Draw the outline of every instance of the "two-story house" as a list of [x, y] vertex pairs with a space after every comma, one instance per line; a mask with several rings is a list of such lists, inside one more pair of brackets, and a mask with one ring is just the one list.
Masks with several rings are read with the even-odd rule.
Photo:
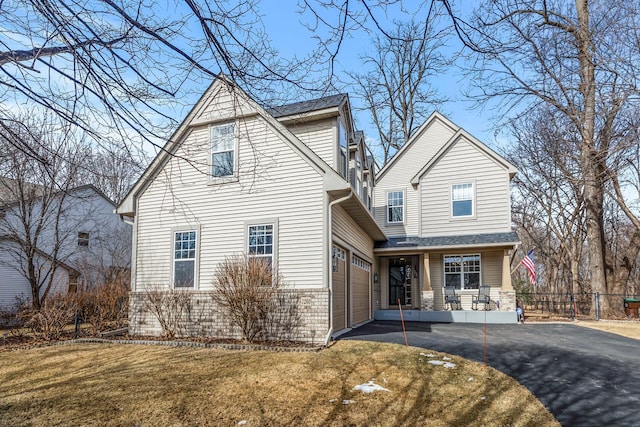
[[[389, 240], [376, 243], [375, 251], [381, 286], [380, 298], [376, 306], [379, 318], [397, 318], [396, 312], [390, 311], [399, 307], [420, 311], [406, 313], [409, 320], [484, 321], [484, 315], [470, 310], [473, 296], [477, 295], [479, 286], [491, 286], [492, 309], [501, 308], [508, 312], [515, 309], [515, 299], [510, 277], [510, 253], [520, 241], [511, 227], [509, 182], [516, 172], [515, 167], [475, 138], [437, 112], [432, 114], [410, 139], [379, 172], [375, 184], [375, 218]], [[460, 297], [463, 311], [444, 311], [443, 286], [453, 286]], [[494, 311], [489, 318], [493, 321], [509, 321], [511, 314], [504, 317]]]
[[[232, 337], [239, 336], [209, 296], [216, 267], [227, 256], [241, 253], [268, 258], [285, 279], [287, 291], [296, 296], [302, 316], [296, 339], [324, 343], [335, 334], [397, 310], [389, 301], [391, 293], [399, 291], [388, 284], [391, 259], [411, 260], [411, 276], [416, 288], [404, 293], [403, 308], [439, 310], [443, 307], [432, 302], [441, 294], [434, 289], [442, 286], [425, 266], [432, 259], [435, 268], [437, 257], [430, 246], [416, 246], [410, 249], [401, 242], [411, 237], [447, 236], [448, 231], [438, 234], [438, 223], [418, 227], [414, 233], [399, 232], [406, 226], [416, 227], [420, 213], [411, 211], [419, 200], [388, 199], [384, 189], [394, 163], [410, 172], [409, 166], [396, 160], [376, 175], [374, 160], [366, 148], [363, 133], [354, 129], [348, 95], [341, 94], [265, 110], [223, 75], [214, 81], [115, 211], [133, 226], [132, 287], [130, 302], [130, 333], [157, 334], [161, 331], [157, 320], [144, 305], [145, 292], [177, 289], [188, 292], [206, 318], [194, 320], [193, 333]], [[503, 258], [493, 259], [516, 243], [508, 229], [509, 241], [492, 250], [494, 242], [469, 247], [464, 243], [442, 256], [481, 254], [484, 283], [508, 289], [511, 281], [502, 280]], [[431, 158], [412, 156], [413, 175], [391, 182], [391, 189], [405, 197], [415, 174], [420, 181], [440, 174], [440, 159], [450, 159], [444, 152], [464, 145], [447, 141], [436, 140]], [[514, 169], [509, 166], [500, 188], [503, 198], [495, 201], [503, 219], [509, 222], [509, 175]], [[472, 144], [503, 167], [508, 164], [467, 135], [462, 136]], [[478, 224], [484, 223], [484, 195], [472, 206], [482, 208], [474, 215]], [[432, 304], [423, 303], [422, 290], [431, 291]], [[391, 223], [377, 216], [391, 208]], [[419, 137], [407, 147], [426, 144]], [[377, 192], [377, 181], [383, 182], [382, 193]], [[484, 235], [486, 228], [469, 234]], [[482, 176], [473, 176], [477, 183], [483, 181]], [[502, 281], [493, 282], [496, 273]]]
[[28, 183], [33, 189], [31, 197], [17, 191], [10, 191], [13, 185], [10, 179], [3, 178], [3, 192], [0, 207], [0, 308], [9, 309], [16, 303], [16, 299], [29, 300], [35, 297], [35, 289], [30, 281], [34, 281], [39, 291], [38, 297], [63, 292], [75, 292], [80, 288], [97, 285], [116, 274], [128, 269], [131, 257], [130, 247], [131, 237], [131, 227], [121, 222], [112, 212], [116, 205], [93, 185], [85, 185], [62, 191], [53, 192]]

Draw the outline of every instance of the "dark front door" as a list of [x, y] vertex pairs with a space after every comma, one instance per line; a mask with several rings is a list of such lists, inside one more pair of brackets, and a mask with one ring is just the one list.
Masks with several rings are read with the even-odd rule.
[[400, 305], [412, 305], [412, 279], [414, 276], [414, 269], [415, 267], [412, 263], [412, 256], [408, 256], [404, 257], [389, 258], [389, 306], [398, 306], [400, 301]]

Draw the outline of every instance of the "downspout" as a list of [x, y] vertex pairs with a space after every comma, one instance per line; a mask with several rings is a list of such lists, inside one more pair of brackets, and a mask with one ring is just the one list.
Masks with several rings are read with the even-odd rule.
[[[332, 266], [332, 245], [333, 247], [332, 238], [332, 210], [333, 206], [347, 200], [353, 196], [353, 192], [351, 189], [348, 195], [330, 202], [328, 206], [328, 250], [329, 266]], [[333, 274], [332, 270], [328, 275], [329, 301], [329, 330], [324, 342], [324, 346], [327, 347], [331, 338], [333, 331], [332, 305], [333, 299], [333, 282], [332, 278]]]

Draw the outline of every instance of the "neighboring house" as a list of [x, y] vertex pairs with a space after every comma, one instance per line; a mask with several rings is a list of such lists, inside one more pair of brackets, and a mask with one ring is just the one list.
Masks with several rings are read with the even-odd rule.
[[[92, 185], [86, 185], [52, 195], [41, 214], [43, 207], [42, 199], [38, 196], [33, 199], [18, 201], [10, 200], [8, 192], [3, 194], [2, 213], [0, 217], [0, 307], [6, 309], [15, 304], [17, 298], [28, 300], [33, 296], [29, 280], [27, 257], [25, 242], [36, 242], [34, 259], [35, 275], [41, 285], [40, 296], [49, 288], [48, 294], [74, 291], [97, 284], [114, 273], [128, 269], [131, 257], [130, 245], [131, 237], [131, 227], [121, 222], [113, 212], [116, 205]], [[30, 235], [26, 236], [25, 223], [30, 224]]]
[[[442, 293], [445, 277], [435, 277], [437, 260], [451, 260], [438, 255], [478, 255], [483, 282], [501, 289], [503, 299], [514, 298], [502, 256], [517, 243], [510, 229], [509, 180], [514, 168], [437, 113], [376, 179], [375, 164], [364, 143], [364, 134], [354, 129], [348, 95], [341, 94], [265, 110], [224, 77], [219, 77], [206, 91], [115, 212], [133, 224], [132, 292], [130, 298], [130, 332], [140, 334], [160, 334], [159, 321], [143, 306], [146, 292], [177, 289], [189, 292], [200, 316], [185, 320], [194, 334], [235, 337], [239, 335], [209, 296], [216, 267], [226, 256], [242, 253], [267, 257], [285, 278], [287, 292], [296, 297], [303, 318], [295, 339], [322, 343], [336, 334], [398, 309], [389, 303], [390, 293], [399, 291], [389, 286], [390, 259], [403, 260], [402, 270], [411, 281], [414, 296], [404, 293], [403, 308], [442, 310], [442, 302], [435, 303]], [[476, 184], [478, 200], [472, 201], [474, 223], [485, 224], [467, 232], [461, 223], [438, 233], [439, 223], [427, 215], [440, 197], [439, 205], [451, 203], [448, 193], [424, 184], [431, 177], [439, 177], [454, 151], [468, 147], [463, 155], [471, 155], [483, 173], [472, 170], [453, 184]], [[399, 241], [449, 235], [454, 241], [456, 228], [462, 243], [444, 246], [431, 244], [408, 247]], [[500, 219], [486, 218], [486, 191], [494, 193], [493, 203]], [[416, 199], [407, 205], [410, 189], [428, 206], [416, 213]], [[506, 314], [515, 322], [515, 305], [505, 301]], [[403, 197], [386, 198], [387, 181], [390, 190], [399, 190]], [[491, 171], [492, 190], [484, 186], [485, 171]], [[436, 139], [430, 130], [436, 126], [445, 128]], [[393, 166], [406, 170], [391, 180]], [[502, 181], [495, 183], [493, 168], [498, 169]], [[391, 209], [392, 220], [389, 224], [382, 213]], [[374, 182], [382, 182], [381, 194]], [[417, 225], [419, 216], [428, 223]], [[407, 149], [422, 151], [405, 155]], [[487, 170], [483, 157], [492, 164]]]

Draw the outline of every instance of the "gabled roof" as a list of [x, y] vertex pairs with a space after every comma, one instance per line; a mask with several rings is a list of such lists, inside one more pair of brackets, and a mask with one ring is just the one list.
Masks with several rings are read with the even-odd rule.
[[500, 165], [504, 167], [508, 171], [511, 179], [517, 172], [516, 167], [467, 132], [464, 129], [460, 128], [422, 168], [411, 180], [411, 184], [415, 185], [419, 184], [420, 179], [430, 170], [432, 166], [436, 164], [450, 149], [454, 145], [463, 137], [479, 150]]
[[[300, 154], [311, 165], [324, 176], [326, 191], [346, 188], [350, 188], [349, 183], [343, 180], [338, 173], [314, 152], [310, 149], [282, 124], [252, 99], [239, 87], [220, 73], [192, 108], [185, 118], [144, 172], [120, 203], [114, 211], [118, 214], [128, 216], [134, 216], [136, 207], [135, 201], [138, 196], [155, 177], [166, 163], [171, 158], [187, 136], [191, 126], [207, 124], [206, 120], [192, 123], [197, 114], [203, 107], [208, 99], [214, 95], [215, 91], [222, 87], [226, 87], [233, 91], [235, 95], [251, 106], [252, 114], [261, 116], [274, 131], [281, 136], [283, 141]], [[342, 102], [349, 98], [345, 95], [337, 95], [316, 105], [335, 105], [338, 100]], [[295, 107], [296, 112], [310, 107], [314, 101], [306, 101], [298, 104], [306, 104], [305, 108], [301, 106]], [[294, 111], [293, 107], [288, 111]]]
[[437, 111], [434, 111], [407, 142], [377, 174], [377, 180], [381, 179], [387, 171], [391, 169], [394, 163], [408, 152], [415, 143], [422, 135], [436, 120], [439, 121], [452, 130], [454, 134], [436, 154], [430, 159], [426, 159], [427, 163], [415, 177], [410, 182], [415, 185], [428, 169], [436, 163], [462, 135], [477, 148], [508, 170], [512, 178], [517, 172], [516, 167], [479, 140], [457, 125]]
[[439, 120], [453, 131], [455, 132], [461, 128], [456, 125], [443, 115], [437, 111], [434, 111], [405, 144], [398, 150], [387, 164], [384, 165], [377, 175], [377, 180], [381, 179], [384, 175], [393, 165], [400, 158], [411, 148], [429, 126], [431, 126], [434, 121]]
[[267, 109], [265, 110], [275, 118], [279, 118], [297, 114], [302, 114], [325, 109], [339, 107], [347, 98], [347, 94], [338, 94], [320, 98], [288, 104]]
[[[65, 193], [70, 194], [85, 190], [91, 190], [103, 198], [115, 208], [116, 204], [100, 190], [92, 184], [86, 184], [76, 187], [72, 188], [68, 190], [60, 190], [55, 192], [55, 194]], [[34, 188], [36, 192], [41, 193], [35, 197], [35, 199], [40, 198], [45, 191], [44, 187], [34, 184], [27, 184]], [[13, 200], [7, 200], [5, 206], [8, 208], [17, 205], [21, 201]], [[8, 178], [0, 178], [4, 181], [6, 180], [15, 181], [15, 180]], [[3, 201], [0, 197], [0, 206], [3, 206]]]

